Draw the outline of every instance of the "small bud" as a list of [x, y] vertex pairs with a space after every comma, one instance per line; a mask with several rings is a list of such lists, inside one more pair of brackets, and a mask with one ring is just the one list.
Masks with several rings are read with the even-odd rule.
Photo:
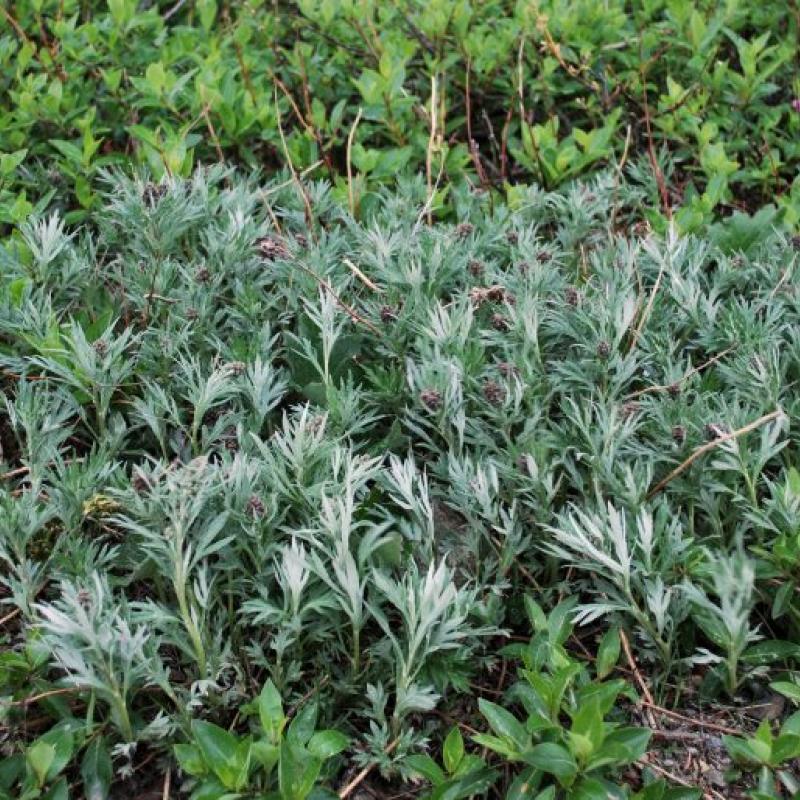
[[93, 344], [93, 348], [98, 356], [103, 359], [107, 354], [108, 350], [108, 346], [106, 342], [102, 339], [97, 339]]
[[226, 364], [226, 370], [234, 376], [241, 376], [246, 370], [246, 364], [241, 361], [233, 361]]
[[430, 411], [436, 411], [440, 409], [442, 405], [442, 397], [440, 392], [435, 389], [429, 388], [423, 390], [420, 394], [420, 400]]
[[245, 511], [247, 515], [254, 519], [260, 518], [264, 516], [266, 509], [263, 501], [258, 495], [252, 495], [247, 502]]
[[307, 424], [307, 428], [311, 433], [315, 434], [321, 431], [325, 424], [327, 418], [323, 415], [317, 415], [310, 419]]
[[566, 288], [564, 295], [565, 302], [572, 307], [578, 307], [580, 300], [580, 295], [578, 291], [575, 287], [571, 286]]
[[144, 187], [142, 193], [142, 199], [144, 203], [153, 208], [166, 193], [166, 186], [149, 182]]
[[380, 317], [381, 321], [385, 324], [389, 324], [394, 321], [397, 317], [396, 310], [392, 307], [388, 305], [383, 305], [380, 310]]
[[676, 444], [681, 445], [685, 442], [687, 435], [687, 431], [685, 426], [681, 425], [676, 425], [672, 427], [672, 437]]
[[484, 269], [483, 263], [477, 260], [473, 259], [468, 262], [468, 269], [471, 275], [476, 278], [480, 278], [482, 276]]
[[266, 236], [258, 239], [256, 243], [260, 255], [266, 260], [272, 261], [278, 259], [287, 259], [290, 254], [284, 242], [280, 238], [272, 236]]
[[519, 454], [516, 459], [516, 466], [519, 471], [525, 475], [530, 475], [530, 469], [528, 461], [528, 454]]
[[792, 247], [795, 251], [800, 251], [800, 235], [795, 235], [790, 238], [790, 243]]
[[483, 383], [483, 394], [485, 398], [491, 405], [498, 406], [502, 404], [505, 398], [505, 389], [494, 380], [488, 379]]
[[92, 597], [90, 592], [86, 589], [82, 588], [77, 593], [77, 599], [80, 604], [84, 609], [88, 609], [90, 606]]
[[498, 369], [502, 376], [507, 379], [510, 379], [519, 375], [519, 370], [517, 366], [509, 362], [500, 362], [498, 365]]
[[474, 231], [474, 227], [470, 222], [464, 222], [457, 225], [455, 232], [456, 237], [463, 240], [469, 237]]
[[680, 384], [676, 382], [671, 384], [667, 387], [667, 391], [670, 397], [675, 398], [679, 397], [681, 394], [681, 389]]
[[515, 231], [508, 231], [506, 234], [506, 238], [509, 244], [514, 245], [518, 244], [519, 238], [519, 234]]
[[498, 313], [496, 313], [491, 316], [490, 321], [491, 326], [496, 330], [500, 332], [506, 332], [510, 329], [510, 325], [506, 317]]
[[136, 469], [131, 479], [131, 486], [137, 494], [142, 494], [146, 492], [150, 489], [150, 483], [146, 476], [137, 470]]
[[186, 319], [190, 321], [196, 321], [199, 317], [199, 311], [194, 307], [189, 307], [185, 313]]
[[496, 303], [499, 302], [503, 302], [507, 294], [503, 286], [498, 285], [494, 285], [486, 289], [486, 297], [491, 301]]
[[195, 275], [195, 280], [200, 284], [205, 285], [209, 283], [211, 279], [211, 273], [209, 269], [205, 266], [198, 269]]
[[623, 419], [629, 419], [636, 415], [640, 410], [640, 404], [634, 401], [628, 401], [622, 405], [621, 412]]
[[600, 359], [605, 360], [609, 358], [611, 351], [611, 345], [605, 340], [603, 340], [598, 343], [596, 350], [597, 355]]
[[547, 263], [552, 259], [552, 255], [547, 251], [541, 251], [536, 255], [540, 263]]
[[713, 441], [720, 438], [729, 432], [727, 426], [721, 423], [708, 423], [703, 430], [708, 441]]

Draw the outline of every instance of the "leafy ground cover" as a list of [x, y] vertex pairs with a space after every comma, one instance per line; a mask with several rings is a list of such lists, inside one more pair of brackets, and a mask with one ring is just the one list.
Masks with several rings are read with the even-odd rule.
[[100, 210], [83, 229], [67, 225], [57, 214], [27, 221], [0, 251], [0, 382], [1, 734], [0, 791], [11, 797], [354, 797], [659, 798], [796, 797], [800, 735], [798, 659], [800, 541], [798, 244], [764, 218], [734, 217], [702, 238], [652, 231], [640, 217], [648, 189], [613, 172], [553, 191], [518, 186], [505, 206], [483, 191], [452, 187], [453, 224], [428, 224], [432, 199], [424, 174], [386, 191], [357, 222], [328, 182], [247, 178], [218, 166], [156, 181], [103, 172]]
[[[194, 162], [227, 159], [252, 166], [284, 166], [288, 155], [297, 170], [332, 181], [339, 196], [357, 209], [376, 202], [379, 187], [394, 184], [397, 172], [420, 173], [445, 196], [450, 185], [467, 181], [491, 191], [510, 183], [537, 183], [549, 189], [612, 162], [628, 164], [648, 175], [653, 184], [647, 215], [660, 230], [674, 211], [680, 230], [694, 231], [734, 209], [756, 211], [771, 203], [791, 227], [800, 219], [800, 187], [796, 171], [800, 150], [800, 85], [797, 72], [798, 10], [794, 1], [692, 0], [538, 0], [534, 2], [444, 0], [256, 2], [100, 0], [12, 0], [0, 8], [0, 222], [17, 223], [49, 201], [59, 202], [74, 220], [98, 208], [97, 171], [112, 164], [145, 163], [156, 172], [189, 177]], [[451, 203], [440, 207], [454, 217]]]

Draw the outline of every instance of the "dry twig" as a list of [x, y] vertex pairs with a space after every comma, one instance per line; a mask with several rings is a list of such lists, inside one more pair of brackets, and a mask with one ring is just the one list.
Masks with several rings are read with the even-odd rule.
[[626, 396], [624, 400], [629, 401], [639, 397], [645, 394], [664, 391], [668, 391], [674, 387], [681, 385], [691, 377], [724, 358], [729, 353], [735, 349], [735, 346], [731, 346], [700, 365], [689, 370], [686, 374], [673, 384], [655, 385], [638, 390]]
[[656, 712], [683, 722], [689, 725], [710, 730], [729, 735], [741, 736], [741, 731], [718, 724], [695, 718], [683, 715], [677, 712], [665, 708], [651, 702], [642, 701], [642, 705], [648, 706]]
[[[366, 778], [375, 766], [374, 763], [364, 768], [357, 774], [353, 780], [340, 790], [338, 795], [341, 800], [348, 797]], [[386, 755], [390, 755], [400, 741], [399, 737], [390, 742], [384, 751]]]
[[315, 272], [298, 261], [295, 261], [294, 264], [315, 279], [321, 287], [327, 291], [341, 308], [350, 316], [353, 321], [364, 325], [377, 335], [383, 336], [383, 332], [371, 322], [361, 316], [350, 306], [341, 299], [329, 283]]
[[351, 216], [355, 217], [355, 202], [353, 189], [352, 168], [352, 149], [355, 133], [362, 116], [363, 109], [359, 108], [356, 118], [349, 132], [347, 140], [346, 157], [346, 167], [348, 183], [348, 191], [349, 207]]
[[746, 434], [771, 421], [783, 416], [784, 412], [779, 408], [742, 427], [731, 432], [722, 435], [698, 448], [686, 459], [655, 486], [647, 495], [647, 499], [650, 499], [660, 492], [669, 482], [682, 473], [693, 463], [703, 455], [725, 442], [739, 437]]

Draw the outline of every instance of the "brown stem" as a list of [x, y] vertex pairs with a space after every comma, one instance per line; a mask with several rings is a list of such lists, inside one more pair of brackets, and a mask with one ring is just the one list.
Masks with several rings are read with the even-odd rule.
[[370, 321], [362, 317], [350, 306], [341, 299], [327, 281], [312, 270], [298, 261], [294, 261], [295, 265], [315, 279], [321, 287], [327, 291], [341, 308], [350, 316], [353, 321], [364, 325], [369, 328], [372, 332], [379, 336], [383, 336], [383, 332]]
[[682, 473], [693, 463], [703, 455], [725, 442], [739, 437], [773, 420], [783, 416], [784, 411], [777, 409], [734, 431], [725, 434], [701, 446], [663, 479], [648, 493], [647, 499], [651, 499], [663, 489], [669, 482]]
[[681, 714], [648, 701], [642, 701], [642, 704], [650, 708], [661, 715], [667, 716], [696, 727], [712, 730], [729, 735], [741, 736], [741, 731], [721, 725], [687, 716]]
[[209, 105], [206, 104], [201, 113], [203, 117], [215, 148], [218, 159], [220, 163], [224, 163], [225, 159], [223, 151], [221, 147], [219, 139], [210, 117], [209, 112]]
[[664, 391], [668, 391], [674, 386], [680, 385], [694, 375], [712, 365], [720, 360], [726, 355], [735, 349], [735, 345], [721, 352], [700, 365], [691, 369], [681, 378], [673, 384], [657, 385], [651, 386], [634, 392], [626, 396], [624, 400], [628, 401], [648, 393]]
[[352, 148], [356, 130], [362, 116], [363, 109], [359, 108], [357, 115], [348, 135], [346, 153], [346, 166], [348, 185], [348, 191], [349, 207], [351, 215], [355, 218], [355, 201], [353, 189], [352, 168]]
[[[647, 705], [653, 705], [654, 701], [651, 693], [639, 670], [633, 655], [627, 635], [624, 630], [620, 629], [619, 632], [620, 640], [627, 660], [637, 682], [645, 698]], [[650, 726], [655, 728], [655, 725]]]
[[[362, 783], [374, 768], [375, 764], [373, 763], [364, 768], [357, 774], [353, 780], [340, 790], [338, 795], [341, 800], [346, 798]], [[395, 749], [400, 740], [398, 736], [386, 748], [384, 752], [387, 756]]]

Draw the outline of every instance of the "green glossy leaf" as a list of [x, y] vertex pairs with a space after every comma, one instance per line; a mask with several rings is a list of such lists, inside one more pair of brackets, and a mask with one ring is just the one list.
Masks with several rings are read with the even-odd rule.
[[603, 636], [598, 650], [596, 662], [596, 670], [597, 678], [601, 680], [608, 676], [612, 672], [618, 661], [621, 647], [619, 632], [618, 628], [612, 628]]
[[405, 763], [413, 772], [417, 773], [425, 778], [435, 786], [444, 783], [446, 779], [445, 773], [439, 766], [430, 756], [422, 754], [414, 754], [405, 758]]
[[445, 740], [443, 747], [443, 760], [444, 766], [448, 773], [452, 774], [456, 772], [464, 756], [464, 743], [460, 731], [457, 726], [452, 728]]
[[314, 733], [308, 742], [307, 746], [310, 753], [319, 759], [324, 760], [332, 757], [345, 750], [349, 744], [349, 738], [337, 730], [322, 730]]
[[745, 663], [758, 666], [772, 664], [785, 661], [789, 659], [796, 660], [800, 659], [800, 644], [794, 642], [777, 640], [768, 640], [756, 644], [750, 647], [743, 653], [741, 660]]
[[236, 791], [240, 790], [246, 781], [250, 760], [250, 740], [246, 739], [242, 741], [224, 729], [202, 720], [194, 720], [192, 724], [193, 736], [206, 765], [219, 779], [226, 789]]
[[288, 727], [286, 735], [288, 740], [304, 745], [306, 744], [313, 734], [316, 726], [318, 711], [318, 707], [316, 702], [310, 702], [301, 708], [292, 720]]
[[778, 735], [773, 744], [771, 750], [771, 764], [776, 767], [781, 765], [790, 760], [800, 757], [800, 735], [792, 733]]
[[494, 734], [513, 743], [517, 749], [521, 750], [525, 748], [529, 741], [529, 736], [523, 724], [504, 708], [487, 700], [479, 699], [479, 710], [487, 721]]
[[177, 762], [181, 770], [187, 774], [193, 776], [201, 776], [207, 773], [206, 763], [200, 750], [193, 745], [185, 744], [176, 744], [173, 748]]
[[267, 735], [273, 743], [277, 743], [285, 724], [285, 719], [281, 697], [273, 682], [269, 680], [262, 689], [258, 699], [258, 705], [259, 715], [262, 727]]
[[530, 800], [541, 783], [542, 773], [534, 767], [526, 766], [513, 780], [506, 794], [505, 800]]
[[498, 777], [498, 773], [492, 769], [482, 768], [446, 781], [443, 785], [436, 787], [431, 794], [430, 800], [463, 800], [484, 794], [492, 785]]
[[113, 767], [108, 747], [103, 737], [96, 737], [85, 750], [80, 769], [85, 800], [104, 800], [108, 797], [113, 777]]
[[27, 762], [33, 773], [39, 787], [43, 787], [47, 779], [48, 774], [56, 756], [56, 749], [54, 745], [44, 741], [38, 740], [26, 749], [26, 756]]
[[282, 800], [306, 800], [312, 789], [321, 769], [322, 761], [300, 746], [285, 740], [280, 744], [279, 783]]
[[576, 761], [566, 748], [555, 743], [543, 743], [535, 746], [523, 755], [523, 760], [528, 764], [548, 774], [554, 775], [562, 785], [567, 786], [574, 780], [578, 769]]

